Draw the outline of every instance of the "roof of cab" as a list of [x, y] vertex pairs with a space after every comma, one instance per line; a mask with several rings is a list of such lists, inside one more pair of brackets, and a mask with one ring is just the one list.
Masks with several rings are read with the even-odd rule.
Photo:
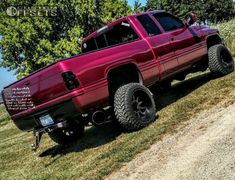
[[145, 14], [151, 14], [165, 12], [164, 10], [150, 10], [152, 11], [148, 11], [144, 12], [131, 15], [120, 18], [116, 20], [101, 28], [95, 31], [86, 37], [82, 42], [82, 44], [93, 37], [97, 35], [99, 32], [100, 31], [103, 29], [111, 27], [120, 22], [129, 18], [130, 17], [134, 17]]

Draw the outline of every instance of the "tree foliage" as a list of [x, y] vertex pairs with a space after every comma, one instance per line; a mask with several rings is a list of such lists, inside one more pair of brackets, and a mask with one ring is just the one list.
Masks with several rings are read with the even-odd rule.
[[[0, 34], [2, 37], [0, 40], [0, 50], [2, 54], [2, 61], [0, 66], [8, 68], [10, 70], [16, 70], [17, 77], [20, 78], [29, 74], [34, 71], [59, 59], [68, 57], [80, 53], [80, 44], [83, 38], [84, 37], [106, 24], [116, 19], [132, 13], [131, 9], [128, 5], [126, 1], [120, 0], [66, 0], [68, 1], [60, 0], [56, 1], [50, 0], [40, 0], [28, 1], [24, 0], [19, 3], [17, 0], [2, 0], [0, 3], [1, 10], [0, 15]], [[7, 16], [6, 12], [7, 8], [12, 6], [22, 8], [26, 6], [37, 9], [43, 7], [56, 8], [56, 16], [15, 16], [13, 17]]]
[[233, 0], [199, 0], [201, 1], [195, 0], [147, 0], [146, 7], [145, 5], [145, 10], [150, 9], [162, 9], [175, 15], [180, 17], [184, 17], [189, 11], [195, 12], [201, 20], [203, 20], [207, 19], [213, 22], [216, 22], [230, 19], [234, 14], [234, 5]]
[[[10, 70], [16, 70], [18, 79], [34, 71], [59, 59], [68, 57], [80, 53], [80, 43], [84, 37], [108, 23], [126, 15], [151, 9], [163, 9], [180, 17], [184, 17], [189, 11], [195, 12], [201, 20], [209, 19], [213, 22], [221, 21], [229, 19], [234, 13], [234, 5], [233, 0], [174, 0], [147, 0], [146, 6], [142, 6], [139, 0], [134, 1], [133, 10], [128, 5], [126, 0], [45, 0], [20, 0], [0, 0], [0, 52], [2, 55], [2, 60], [0, 66], [8, 68]], [[39, 7], [44, 7], [56, 8], [56, 16], [20, 16], [11, 17], [6, 14], [6, 9], [11, 6], [36, 8]]]
[[137, 13], [142, 11], [143, 10], [142, 5], [140, 1], [141, 0], [135, 0], [133, 6], [134, 13], [135, 11]]

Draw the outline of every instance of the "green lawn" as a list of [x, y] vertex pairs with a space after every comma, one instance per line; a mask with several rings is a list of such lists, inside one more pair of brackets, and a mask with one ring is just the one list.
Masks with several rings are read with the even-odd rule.
[[168, 92], [156, 94], [156, 102], [158, 109], [156, 122], [145, 128], [137, 132], [129, 133], [122, 133], [110, 123], [101, 127], [88, 129], [84, 136], [79, 142], [67, 147], [62, 147], [55, 144], [45, 135], [42, 140], [40, 149], [35, 153], [30, 150], [30, 145], [33, 141], [32, 133], [20, 132], [9, 119], [2, 106], [0, 108], [0, 179], [65, 179], [99, 179], [107, 175], [111, 172], [118, 169], [127, 162], [134, 158], [135, 155], [144, 150], [149, 148], [151, 144], [161, 139], [164, 134], [173, 133], [180, 130], [185, 124], [184, 122], [195, 116], [202, 111], [211, 107], [225, 98], [229, 98], [231, 103], [235, 102], [235, 96], [231, 94], [235, 87], [235, 73], [219, 78], [214, 78], [209, 72], [199, 73], [187, 80], [183, 82], [175, 83], [172, 89]]

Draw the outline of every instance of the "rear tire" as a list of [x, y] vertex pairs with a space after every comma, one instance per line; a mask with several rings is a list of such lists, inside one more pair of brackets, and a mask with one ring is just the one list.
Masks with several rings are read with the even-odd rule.
[[134, 131], [142, 128], [148, 125], [154, 121], [156, 116], [155, 117], [156, 109], [154, 101], [154, 100], [150, 91], [144, 86], [137, 83], [130, 83], [120, 87], [116, 92], [114, 98], [114, 110], [117, 120], [122, 127], [126, 130], [130, 131]]
[[55, 142], [61, 145], [65, 145], [70, 144], [78, 140], [84, 133], [84, 124], [80, 123], [79, 125], [77, 122], [73, 121], [71, 122], [70, 122], [66, 128], [62, 128], [56, 129], [51, 132], [48, 133], [49, 137]]
[[209, 60], [209, 68], [211, 72], [217, 75], [225, 75], [231, 73], [233, 70], [234, 72], [234, 62], [231, 54], [227, 48], [223, 45], [221, 44], [217, 44], [219, 45], [215, 45], [209, 48], [208, 52]]

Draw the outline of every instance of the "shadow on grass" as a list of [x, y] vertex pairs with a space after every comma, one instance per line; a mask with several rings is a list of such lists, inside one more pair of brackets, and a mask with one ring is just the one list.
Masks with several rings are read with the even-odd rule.
[[192, 92], [201, 86], [214, 79], [217, 78], [216, 76], [211, 74], [210, 72], [206, 72], [206, 73], [201, 74], [188, 79], [180, 82], [175, 83], [170, 89], [164, 92], [156, 90], [157, 91], [153, 92], [155, 96], [155, 101], [157, 109], [157, 111], [159, 111], [169, 105], [173, 103]]
[[[57, 155], [64, 155], [71, 152], [80, 152], [86, 149], [94, 148], [108, 143], [116, 139], [122, 132], [119, 128], [112, 123], [108, 123], [110, 124], [106, 124], [99, 127], [92, 127], [87, 129], [83, 138], [78, 141], [77, 143], [72, 144], [68, 146], [63, 146], [57, 145], [43, 152], [38, 156], [42, 157], [49, 156], [54, 157]], [[187, 95], [201, 86], [205, 84], [214, 78], [211, 73], [205, 73], [180, 82], [179, 82], [173, 85], [171, 89], [165, 92], [161, 92], [157, 90], [153, 92], [155, 95], [155, 102], [157, 106], [157, 111], [158, 111], [175, 102], [181, 98]]]
[[115, 126], [114, 127], [114, 123], [108, 123], [102, 125], [98, 127], [92, 126], [86, 128], [84, 135], [79, 141], [67, 146], [57, 145], [49, 149], [48, 149], [39, 155], [41, 157], [49, 156], [53, 157], [57, 155], [64, 155], [71, 152], [80, 152], [86, 149], [94, 148], [103, 145], [112, 141], [116, 139], [121, 133], [121, 129]]

